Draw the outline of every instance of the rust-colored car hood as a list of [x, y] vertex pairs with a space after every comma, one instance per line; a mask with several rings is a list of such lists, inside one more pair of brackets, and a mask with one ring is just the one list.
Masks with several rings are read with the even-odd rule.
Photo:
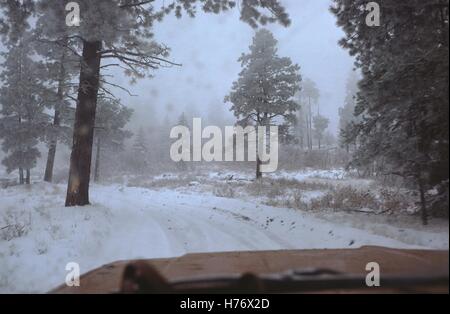
[[[380, 265], [381, 277], [386, 276], [448, 276], [449, 268], [449, 251], [413, 250], [403, 250], [378, 247], [363, 247], [359, 249], [327, 249], [284, 251], [266, 251], [189, 254], [175, 258], [147, 260], [169, 281], [183, 280], [181, 279], [237, 275], [250, 272], [257, 275], [281, 273], [291, 270], [298, 270], [316, 268], [330, 269], [350, 275], [367, 275], [366, 265], [371, 262], [376, 262]], [[131, 261], [119, 261], [100, 267], [81, 276], [79, 287], [70, 287], [63, 285], [49, 292], [51, 293], [109, 293], [118, 292], [124, 268]], [[448, 293], [448, 283], [443, 286], [428, 288], [424, 292], [437, 292]], [[380, 288], [374, 288], [373, 292], [396, 292], [391, 290], [384, 290]], [[357, 291], [329, 291], [333, 292], [359, 292]]]

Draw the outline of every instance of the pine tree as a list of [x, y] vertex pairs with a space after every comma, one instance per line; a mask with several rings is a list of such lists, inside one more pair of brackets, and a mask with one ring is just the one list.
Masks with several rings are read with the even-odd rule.
[[[189, 128], [189, 123], [184, 112], [183, 112], [178, 119], [177, 125], [180, 126], [184, 126]], [[186, 162], [182, 160], [176, 164], [181, 171], [186, 171], [188, 168], [188, 166]], [[192, 146], [190, 150], [191, 152], [192, 150]]]
[[174, 110], [174, 106], [171, 102], [165, 105], [165, 110], [164, 117], [162, 123], [156, 131], [152, 136], [153, 139], [156, 143], [158, 148], [157, 152], [158, 154], [156, 160], [158, 160], [161, 166], [166, 166], [171, 164], [170, 151], [170, 132], [173, 126], [177, 125], [177, 119], [176, 114]]
[[305, 110], [302, 110], [303, 115], [303, 119], [306, 126], [306, 138], [308, 149], [311, 150], [313, 149], [313, 105], [318, 106], [319, 96], [320, 98], [320, 93], [314, 81], [308, 78], [306, 78], [302, 83], [301, 91], [300, 96], [302, 107]]
[[352, 71], [349, 76], [347, 80], [346, 89], [346, 95], [344, 103], [344, 106], [339, 108], [339, 140], [341, 147], [345, 147], [348, 153], [349, 151], [350, 142], [351, 136], [351, 130], [352, 122], [356, 122], [355, 112], [357, 92], [358, 92], [358, 77], [355, 71]]
[[149, 146], [147, 136], [145, 131], [143, 127], [140, 127], [138, 131], [135, 136], [134, 141], [132, 148], [133, 154], [132, 159], [130, 161], [134, 170], [142, 171], [148, 169], [150, 164], [149, 159]]
[[[249, 53], [242, 55], [239, 60], [243, 68], [239, 75], [239, 79], [233, 83], [232, 91], [224, 100], [232, 103], [231, 109], [238, 120], [238, 124], [243, 125], [267, 126], [277, 123], [282, 126], [291, 125], [295, 122], [296, 116], [296, 111], [300, 108], [294, 97], [300, 89], [301, 76], [299, 75], [300, 67], [292, 62], [289, 58], [282, 58], [277, 55], [277, 42], [273, 35], [270, 31], [264, 29], [256, 32]], [[256, 171], [257, 178], [261, 177], [260, 167], [261, 162], [258, 156], [257, 160]]]
[[[47, 159], [44, 177], [44, 181], [51, 182], [53, 177], [53, 171], [58, 140], [66, 144], [71, 144], [72, 127], [74, 115], [74, 111], [71, 105], [72, 93], [76, 91], [77, 84], [72, 83], [72, 79], [80, 70], [80, 62], [79, 57], [73, 47], [76, 47], [76, 40], [70, 36], [63, 17], [67, 12], [65, 8], [66, 3], [62, 1], [53, 4], [52, 11], [55, 15], [50, 21], [46, 6], [44, 2], [38, 2], [37, 11], [38, 18], [34, 30], [34, 38], [36, 49], [46, 66], [49, 74], [47, 83], [53, 91], [54, 95], [50, 101], [53, 112], [53, 120], [46, 132], [46, 141], [48, 145], [48, 150]], [[48, 31], [52, 32], [52, 37], [48, 36]]]
[[[30, 41], [31, 35], [27, 32], [23, 32], [19, 40], [15, 42], [10, 40], [5, 42], [8, 49], [7, 53], [1, 53], [5, 60], [2, 65], [3, 69], [0, 75], [2, 86], [0, 90], [1, 117], [0, 122], [0, 137], [3, 141], [2, 146], [4, 151], [8, 154], [2, 162], [7, 168], [8, 173], [19, 169], [19, 182], [30, 184], [30, 170], [35, 167], [37, 159], [40, 155], [37, 145], [44, 132], [50, 118], [44, 113], [46, 96], [46, 88], [42, 80], [44, 68], [41, 64], [33, 60], [32, 51]], [[27, 174], [24, 179], [24, 170]]]
[[29, 19], [34, 12], [35, 8], [35, 1], [31, 0], [10, 0], [6, 1], [0, 1], [0, 8], [3, 14], [0, 15], [0, 34], [5, 37], [7, 37], [7, 41], [11, 43], [16, 43], [20, 41], [25, 32], [29, 31], [30, 27]]
[[319, 114], [313, 118], [314, 133], [316, 138], [318, 142], [318, 148], [320, 151], [321, 147], [321, 143], [325, 132], [328, 127], [329, 123], [329, 119]]
[[[299, 103], [299, 108], [297, 112], [297, 116], [294, 130], [297, 141], [301, 150], [304, 150], [307, 143], [307, 122], [305, 110], [305, 106], [301, 105], [301, 103], [299, 100], [298, 105]], [[298, 98], [300, 97], [299, 95]]]
[[133, 110], [125, 107], [118, 100], [104, 99], [105, 98], [99, 100], [96, 112], [95, 130], [94, 135], [94, 140], [96, 147], [96, 153], [94, 171], [94, 181], [98, 182], [100, 178], [100, 163], [103, 157], [102, 152], [111, 154], [115, 154], [119, 151], [123, 150], [124, 146], [124, 141], [132, 136], [131, 132], [124, 129], [132, 116]]

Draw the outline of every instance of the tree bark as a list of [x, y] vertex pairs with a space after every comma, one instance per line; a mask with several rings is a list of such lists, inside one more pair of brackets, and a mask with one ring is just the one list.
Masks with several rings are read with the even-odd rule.
[[311, 152], [313, 148], [313, 143], [312, 120], [312, 110], [311, 101], [311, 97], [308, 97], [308, 105], [309, 109], [308, 120], [308, 147]]
[[54, 164], [56, 153], [57, 140], [52, 140], [49, 147], [48, 153], [47, 160], [44, 177], [44, 181], [48, 182], [52, 182]]
[[66, 206], [83, 206], [89, 204], [89, 187], [91, 168], [93, 137], [99, 80], [101, 56], [99, 52], [102, 45], [100, 41], [88, 42], [84, 40], [83, 47], [82, 62], [80, 76], [80, 83], [78, 93], [74, 127], [73, 144], [70, 162], [70, 169], [66, 200]]
[[260, 145], [259, 132], [257, 127], [256, 132], [256, 178], [257, 180], [261, 178], [262, 178], [261, 167], [261, 161], [259, 155], [260, 149]]
[[19, 168], [19, 183], [20, 185], [24, 184], [25, 180], [24, 179], [24, 175], [23, 168]]
[[[267, 147], [263, 145], [268, 145], [270, 137], [270, 120], [268, 117], [268, 113], [265, 112], [261, 118], [258, 118], [259, 121], [256, 131], [256, 149], [257, 154], [256, 165], [256, 179], [260, 179], [262, 178], [262, 174], [261, 169], [262, 162], [259, 155], [262, 149], [264, 153], [267, 149]], [[260, 140], [259, 133], [259, 127], [266, 127], [266, 131], [263, 136], [265, 136], [261, 139]], [[260, 113], [258, 113], [258, 117], [260, 116]]]
[[418, 181], [420, 195], [421, 207], [421, 216], [423, 225], [428, 225], [428, 216], [426, 204], [425, 193], [425, 189], [422, 177], [419, 174]]
[[25, 182], [28, 186], [31, 182], [31, 180], [30, 175], [31, 177], [30, 169], [26, 169], [26, 175]]
[[261, 161], [259, 157], [257, 157], [256, 166], [256, 179], [260, 179], [262, 178], [261, 165]]
[[97, 137], [96, 150], [95, 166], [94, 173], [94, 182], [98, 182], [99, 180], [99, 174], [100, 158], [101, 140], [99, 136]]
[[[55, 107], [53, 126], [55, 128], [59, 128], [60, 124], [60, 111], [62, 104], [64, 100], [64, 95], [63, 86], [65, 78], [65, 68], [64, 70], [65, 53], [63, 52], [60, 62], [59, 77], [58, 83], [57, 100]], [[58, 138], [57, 134], [52, 134], [53, 138], [51, 140], [49, 147], [47, 160], [44, 178], [44, 181], [48, 182], [52, 182], [54, 165], [55, 158], [56, 154], [56, 150]]]

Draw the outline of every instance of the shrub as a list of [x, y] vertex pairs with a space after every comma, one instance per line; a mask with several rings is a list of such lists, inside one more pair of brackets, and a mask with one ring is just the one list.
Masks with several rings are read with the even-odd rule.
[[27, 220], [23, 220], [25, 215], [24, 211], [20, 212], [7, 211], [2, 218], [2, 222], [0, 226], [0, 239], [5, 241], [9, 241], [15, 238], [21, 237], [25, 235], [30, 231], [31, 227], [31, 212], [29, 215]]
[[378, 201], [375, 196], [368, 191], [361, 191], [349, 186], [335, 188], [319, 198], [311, 200], [310, 208], [313, 210], [323, 209], [344, 210], [354, 210], [369, 209], [376, 210], [380, 208], [380, 205]]
[[232, 186], [231, 186], [227, 184], [222, 184], [220, 185], [215, 187], [213, 191], [213, 194], [218, 197], [229, 198], [234, 198], [236, 193], [235, 192]]

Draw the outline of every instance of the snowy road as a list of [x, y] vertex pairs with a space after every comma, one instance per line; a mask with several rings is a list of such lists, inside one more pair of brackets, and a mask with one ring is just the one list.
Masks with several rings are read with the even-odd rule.
[[[148, 253], [143, 256], [154, 255], [156, 251], [163, 256], [176, 256], [191, 252], [249, 250], [274, 249], [289, 249], [295, 247], [249, 217], [224, 209], [228, 200], [206, 197], [199, 195], [185, 195], [172, 192], [154, 192], [149, 190], [132, 188], [124, 192], [119, 192], [113, 196], [102, 197], [108, 193], [100, 193], [94, 201], [105, 205], [119, 215], [131, 208], [137, 211], [133, 217], [127, 217], [117, 220], [120, 224], [116, 230], [120, 230], [125, 238], [131, 237], [142, 242], [143, 246], [148, 248]], [[144, 224], [148, 224], [149, 234], [144, 236], [141, 229], [135, 226]]]
[[166, 190], [162, 191], [118, 186], [93, 186], [91, 193], [92, 206], [73, 208], [63, 208], [65, 186], [40, 183], [28, 187], [16, 187], [0, 190], [2, 220], [0, 224], [18, 226], [25, 232], [9, 239], [4, 231], [0, 240], [0, 292], [44, 292], [63, 282], [67, 273], [65, 267], [68, 262], [78, 262], [82, 272], [116, 260], [143, 258], [173, 257], [192, 252], [206, 252], [321, 248], [355, 248], [365, 245], [377, 245], [404, 248], [411, 247], [448, 248], [448, 234], [411, 230], [389, 230], [389, 226], [383, 227], [383, 231], [364, 230], [319, 219], [310, 214], [296, 210], [270, 207], [247, 201], [215, 197], [206, 193], [184, 193]]

